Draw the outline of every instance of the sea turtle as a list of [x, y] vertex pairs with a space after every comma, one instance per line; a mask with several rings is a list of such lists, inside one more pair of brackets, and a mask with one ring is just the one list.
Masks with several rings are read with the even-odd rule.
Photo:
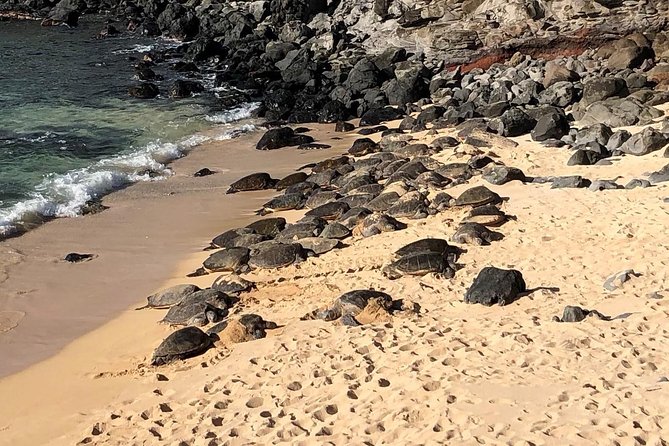
[[383, 192], [385, 186], [377, 183], [369, 184], [361, 186], [352, 190], [348, 192], [348, 195], [355, 195], [359, 194], [368, 195], [378, 196], [379, 194]]
[[297, 209], [301, 209], [303, 207], [306, 200], [303, 194], [299, 193], [292, 193], [278, 196], [263, 204], [263, 208], [255, 212], [259, 215], [265, 215], [274, 212]]
[[238, 180], [231, 184], [227, 192], [228, 194], [243, 191], [251, 191], [269, 189], [275, 187], [277, 180], [273, 179], [269, 174], [264, 172], [262, 173], [254, 173], [246, 176]]
[[284, 190], [284, 195], [293, 194], [301, 194], [306, 197], [310, 195], [322, 187], [320, 185], [310, 181], [304, 181], [299, 183], [292, 185], [288, 187]]
[[435, 238], [423, 238], [408, 244], [395, 251], [395, 256], [402, 257], [412, 254], [424, 252], [431, 252], [444, 255], [457, 252], [457, 248], [448, 244], [447, 240]]
[[349, 237], [351, 233], [350, 229], [338, 222], [330, 222], [323, 230], [319, 236], [324, 238], [337, 239], [343, 239]]
[[316, 164], [312, 168], [312, 172], [317, 173], [322, 172], [326, 170], [335, 169], [341, 166], [349, 164], [350, 160], [348, 156], [342, 156], [333, 158], [322, 161]]
[[364, 206], [374, 212], [382, 212], [386, 211], [392, 207], [400, 198], [400, 194], [394, 191], [388, 192], [385, 191], [369, 202]]
[[470, 166], [466, 163], [451, 163], [438, 167], [440, 168], [435, 169], [436, 172], [444, 176], [452, 179], [459, 178], [463, 178], [467, 179], [471, 178], [472, 174], [472, 170]]
[[361, 221], [365, 218], [373, 213], [373, 212], [365, 207], [357, 207], [351, 209], [340, 217], [337, 221], [350, 230], [351, 230]]
[[422, 187], [428, 189], [441, 189], [449, 185], [452, 181], [452, 180], [436, 172], [432, 171], [428, 171], [419, 175], [413, 182], [414, 186], [418, 187]]
[[506, 214], [494, 205], [485, 205], [483, 206], [473, 208], [462, 221], [462, 223], [478, 223], [487, 226], [498, 226], [507, 221], [508, 217]]
[[286, 219], [282, 217], [272, 217], [255, 221], [246, 227], [254, 231], [259, 234], [269, 237], [274, 237], [284, 229], [286, 225]]
[[211, 289], [206, 289], [194, 293], [186, 297], [178, 304], [171, 307], [161, 322], [172, 325], [194, 325], [203, 326], [211, 322], [213, 323], [219, 321], [228, 314], [228, 309], [232, 302], [231, 297], [217, 290]]
[[218, 334], [230, 326], [230, 322], [235, 322], [241, 325], [250, 339], [261, 339], [266, 337], [266, 330], [269, 330], [278, 328], [277, 324], [271, 321], [267, 321], [257, 314], [246, 314], [233, 321], [227, 320], [219, 323], [211, 327], [207, 332], [208, 335], [212, 337], [218, 337]]
[[168, 308], [179, 303], [188, 296], [196, 292], [202, 290], [198, 286], [191, 284], [181, 284], [166, 289], [147, 297], [147, 305], [135, 309], [138, 310], [148, 308], [154, 308], [159, 309]]
[[255, 283], [245, 279], [236, 274], [229, 275], [222, 275], [215, 279], [210, 288], [229, 295], [236, 295], [243, 292], [249, 291], [256, 287]]
[[303, 238], [296, 241], [307, 251], [312, 251], [316, 255], [321, 255], [326, 253], [334, 249], [342, 246], [339, 240], [320, 237], [306, 237], [308, 238]]
[[371, 194], [354, 194], [350, 195], [347, 195], [337, 200], [339, 202], [346, 203], [350, 208], [359, 207], [365, 206], [368, 202], [375, 198], [375, 196]]
[[349, 180], [340, 187], [339, 192], [342, 194], [347, 194], [352, 191], [360, 187], [369, 185], [376, 184], [376, 181], [369, 173], [363, 172], [352, 176]]
[[315, 193], [308, 198], [305, 204], [305, 207], [312, 209], [316, 208], [320, 206], [329, 202], [335, 201], [341, 197], [339, 193], [335, 191], [327, 191], [323, 190]]
[[321, 187], [325, 187], [331, 185], [335, 179], [341, 175], [333, 169], [329, 169], [320, 172], [312, 173], [308, 178], [308, 182], [315, 184]]
[[451, 203], [455, 200], [452, 196], [444, 192], [440, 192], [435, 195], [431, 200], [430, 207], [436, 211], [441, 212], [451, 207]]
[[455, 206], [480, 206], [488, 204], [496, 204], [502, 201], [500, 196], [486, 187], [484, 186], [476, 186], [462, 192], [459, 197], [455, 201]]
[[276, 189], [280, 191], [285, 189], [290, 186], [306, 181], [308, 175], [304, 172], [296, 172], [291, 174], [290, 174], [278, 181], [276, 185]]
[[352, 145], [349, 149], [348, 152], [350, 155], [358, 157], [381, 151], [379, 144], [368, 138], [361, 138], [355, 140]]
[[307, 216], [314, 216], [322, 218], [326, 220], [335, 220], [338, 218], [350, 209], [350, 206], [345, 203], [336, 201], [324, 204], [316, 208], [312, 209], [305, 214]]
[[288, 243], [302, 238], [318, 236], [324, 227], [318, 222], [305, 222], [303, 223], [297, 223], [289, 225], [279, 234], [275, 238], [275, 240]]
[[374, 169], [382, 162], [382, 159], [375, 157], [368, 157], [370, 158], [358, 159], [351, 163], [355, 170], [360, 170], [367, 169], [365, 170]]
[[391, 309], [393, 301], [391, 296], [383, 292], [368, 289], [366, 290], [355, 290], [347, 292], [336, 298], [330, 307], [322, 310], [317, 310], [304, 316], [303, 319], [310, 319], [314, 318], [332, 321], [347, 316], [351, 318], [355, 321], [355, 325], [359, 325], [354, 317], [361, 313], [369, 303], [373, 300], [380, 304], [387, 311]]
[[295, 243], [291, 244], [276, 243], [276, 244], [266, 246], [259, 250], [254, 250], [249, 261], [249, 265], [256, 268], [269, 269], [281, 268], [306, 259], [308, 253], [303, 248], [300, 244]]
[[391, 279], [396, 279], [405, 275], [414, 275], [421, 276], [431, 273], [442, 275], [447, 278], [454, 278], [455, 270], [455, 266], [449, 257], [441, 253], [429, 252], [419, 252], [404, 256], [383, 268], [383, 275]]
[[200, 329], [196, 327], [185, 327], [174, 332], [164, 339], [155, 351], [151, 360], [151, 365], [156, 366], [163, 365], [173, 361], [186, 359], [203, 353], [212, 346], [212, 339]]
[[236, 238], [232, 241], [232, 247], [242, 247], [247, 248], [252, 245], [259, 243], [269, 238], [263, 235], [259, 234], [252, 233], [254, 234], [245, 234], [240, 236]]
[[249, 249], [241, 247], [233, 247], [218, 251], [209, 256], [203, 263], [204, 268], [211, 272], [219, 272], [230, 271], [238, 273], [244, 270], [249, 258]]
[[394, 174], [400, 174], [400, 173], [408, 175], [410, 179], [414, 180], [420, 175], [428, 171], [428, 169], [421, 162], [417, 161], [409, 161], [400, 167]]
[[211, 249], [220, 248], [229, 248], [234, 247], [234, 240], [243, 235], [252, 234], [256, 231], [250, 228], [235, 228], [227, 231], [215, 237], [211, 242], [210, 247]]
[[396, 171], [406, 164], [407, 164], [407, 159], [401, 158], [390, 162], [386, 164], [385, 163], [378, 166], [376, 171], [377, 175], [376, 174], [377, 178], [382, 179], [388, 178], [393, 175]]
[[501, 233], [495, 232], [478, 223], [462, 223], [451, 238], [451, 241], [456, 243], [478, 245], [487, 245], [494, 241], [502, 240], [503, 236]]
[[429, 202], [424, 195], [417, 191], [412, 191], [402, 196], [387, 210], [387, 214], [393, 217], [405, 217], [414, 219], [421, 218], [425, 218], [428, 214], [427, 210], [429, 205]]
[[353, 235], [358, 236], [367, 237], [379, 234], [385, 232], [390, 232], [398, 230], [406, 229], [407, 225], [386, 214], [379, 213], [375, 213], [366, 217], [357, 224], [353, 231]]

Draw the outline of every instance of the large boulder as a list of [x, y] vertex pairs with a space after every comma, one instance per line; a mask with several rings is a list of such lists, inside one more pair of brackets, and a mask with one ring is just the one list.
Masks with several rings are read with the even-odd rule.
[[128, 92], [130, 96], [141, 99], [151, 99], [156, 97], [159, 93], [159, 89], [155, 84], [146, 82], [129, 88]]
[[669, 60], [669, 31], [661, 32], [656, 34], [655, 38], [653, 42], [652, 48], [657, 60]]
[[520, 271], [514, 270], [506, 270], [493, 267], [484, 267], [480, 272], [466, 293], [464, 299], [466, 303], [476, 303], [488, 306], [496, 304], [503, 305], [511, 303], [517, 299], [521, 293], [526, 292], [526, 285]]
[[379, 71], [375, 64], [370, 60], [366, 58], [363, 58], [355, 64], [355, 65], [349, 73], [348, 77], [345, 83], [354, 94], [358, 94], [367, 89], [380, 86], [380, 78]]
[[284, 24], [292, 20], [298, 20], [307, 24], [316, 14], [328, 11], [328, 4], [327, 0], [272, 0], [270, 4], [271, 19], [276, 23], [280, 24]]
[[360, 125], [363, 126], [379, 125], [383, 122], [401, 119], [405, 116], [405, 113], [398, 109], [393, 107], [383, 107], [385, 108], [371, 109], [366, 112], [361, 116]]
[[607, 67], [612, 70], [621, 70], [639, 68], [644, 61], [649, 58], [652, 58], [652, 50], [645, 45], [641, 45], [633, 39], [628, 38], [617, 41], [615, 45], [615, 50], [608, 59], [607, 63]]
[[526, 134], [532, 131], [536, 125], [537, 122], [520, 108], [515, 107], [508, 110], [498, 118], [491, 121], [490, 128], [502, 136], [513, 137]]
[[643, 104], [637, 100], [632, 98], [609, 98], [607, 100], [595, 103], [590, 105], [581, 119], [581, 124], [593, 124], [602, 123], [612, 127], [617, 127], [630, 126], [636, 124], [645, 125], [650, 123], [655, 119], [660, 117], [664, 114], [657, 109]]
[[193, 94], [202, 92], [204, 89], [203, 85], [199, 81], [185, 80], [176, 80], [169, 88], [169, 96], [174, 99], [177, 99], [191, 97]]
[[583, 104], [587, 105], [616, 96], [621, 97], [627, 95], [627, 89], [625, 81], [620, 78], [606, 77], [592, 79], [584, 83], [582, 102]]
[[572, 82], [578, 81], [581, 77], [576, 72], [554, 61], [549, 61], [546, 65], [543, 82], [543, 86], [547, 88], [556, 83], [565, 81]]
[[562, 113], [554, 112], [556, 113], [547, 113], [540, 117], [531, 132], [532, 139], [536, 141], [545, 141], [551, 139], [559, 139], [569, 133], [570, 126], [566, 116]]
[[281, 76], [284, 81], [288, 83], [292, 83], [302, 85], [307, 85], [314, 79], [316, 66], [315, 62], [311, 53], [308, 49], [292, 50], [287, 54], [285, 58], [274, 65], [281, 71]]
[[178, 3], [169, 3], [161, 14], [157, 18], [156, 22], [162, 33], [169, 37], [181, 40], [191, 40], [196, 37], [199, 31], [199, 21], [192, 10]]
[[648, 127], [642, 131], [632, 136], [618, 149], [627, 154], [641, 156], [648, 154], [661, 149], [669, 142], [663, 134], [652, 128]]
[[537, 95], [537, 99], [540, 104], [545, 104], [564, 108], [578, 101], [580, 97], [580, 91], [575, 87], [574, 83], [567, 81], [560, 81], [553, 84]]

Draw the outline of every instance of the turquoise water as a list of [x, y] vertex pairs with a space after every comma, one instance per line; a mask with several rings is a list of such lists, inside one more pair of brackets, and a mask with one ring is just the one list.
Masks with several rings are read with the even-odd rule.
[[[99, 40], [92, 37], [101, 29], [101, 23], [88, 19], [75, 29], [60, 27], [43, 28], [36, 22], [0, 22], [0, 165], [0, 238], [23, 231], [44, 217], [69, 217], [77, 215], [87, 201], [136, 181], [148, 181], [169, 175], [168, 162], [182, 155], [204, 138], [192, 135], [218, 124], [249, 116], [249, 106], [227, 111], [217, 109], [215, 95], [212, 91], [187, 100], [172, 100], [164, 96], [145, 101], [129, 98], [127, 88], [136, 82], [130, 58], [139, 58], [152, 47], [176, 46], [174, 42], [123, 37]], [[160, 88], [164, 91], [177, 74], [158, 66], [155, 70], [166, 77]]]

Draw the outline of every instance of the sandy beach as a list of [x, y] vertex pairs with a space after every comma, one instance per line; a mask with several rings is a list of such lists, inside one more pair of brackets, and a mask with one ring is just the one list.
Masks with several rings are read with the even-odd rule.
[[[134, 185], [104, 199], [110, 209], [98, 215], [52, 222], [20, 238], [1, 243], [4, 276], [0, 276], [0, 356], [5, 359], [0, 366], [0, 444], [180, 444], [197, 445], [278, 444], [471, 444], [552, 445], [577, 444], [660, 445], [669, 438], [665, 417], [669, 402], [666, 319], [669, 294], [669, 247], [664, 237], [669, 220], [668, 186], [595, 192], [585, 189], [550, 189], [550, 185], [516, 182], [494, 187], [478, 177], [445, 191], [454, 196], [481, 183], [507, 199], [500, 208], [516, 218], [495, 229], [505, 237], [489, 246], [465, 245], [454, 279], [409, 276], [390, 281], [380, 273], [398, 248], [423, 237], [450, 238], [468, 209], [452, 208], [421, 220], [406, 220], [407, 230], [345, 240], [348, 246], [276, 271], [257, 270], [245, 275], [258, 289], [242, 296], [243, 311], [256, 313], [280, 325], [264, 339], [233, 345], [222, 343], [199, 357], [157, 368], [148, 365], [152, 352], [171, 329], [158, 323], [165, 310], [133, 311], [150, 293], [181, 282], [208, 287], [219, 274], [185, 278], [210, 254], [201, 250], [214, 235], [257, 219], [253, 212], [274, 193], [268, 191], [223, 195], [229, 183], [249, 172], [266, 170], [278, 178], [307, 163], [344, 153], [359, 134], [334, 134], [334, 125], [310, 126], [317, 141], [334, 147], [318, 151], [298, 151], [292, 148], [263, 152], [252, 149], [259, 135], [205, 145], [172, 165], [176, 175], [167, 181]], [[662, 150], [643, 157], [615, 157], [609, 166], [566, 166], [570, 150], [544, 147], [527, 137], [514, 138], [518, 147], [496, 144], [482, 151], [529, 176], [581, 175], [592, 180], [617, 178], [620, 185], [663, 167]], [[405, 312], [357, 328], [321, 321], [300, 321], [300, 317], [350, 290], [372, 288], [416, 304], [417, 312]], [[463, 295], [481, 269], [487, 266], [520, 270], [531, 292], [505, 307], [464, 304]], [[611, 316], [611, 322], [589, 318], [577, 324], [553, 322], [566, 305], [578, 305]], [[477, 149], [461, 145], [432, 156], [443, 163], [466, 162]], [[632, 268], [637, 275], [612, 292], [602, 287], [608, 276]], [[73, 265], [57, 260], [71, 251], [97, 254], [93, 261]], [[192, 173], [205, 166], [220, 172], [207, 178], [192, 178]], [[438, 135], [412, 134], [418, 142], [456, 133], [441, 129]], [[278, 214], [294, 222], [305, 212], [292, 211]]]

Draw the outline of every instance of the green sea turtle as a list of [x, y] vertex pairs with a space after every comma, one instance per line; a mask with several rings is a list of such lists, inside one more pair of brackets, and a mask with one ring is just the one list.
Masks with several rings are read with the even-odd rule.
[[320, 234], [319, 237], [334, 239], [343, 239], [348, 237], [351, 235], [351, 231], [344, 225], [338, 222], [332, 222], [326, 226]]
[[342, 202], [337, 201], [333, 202], [326, 203], [316, 208], [312, 209], [305, 214], [307, 216], [313, 216], [321, 218], [327, 220], [335, 220], [338, 218], [350, 209], [350, 206]]
[[370, 201], [376, 197], [372, 194], [354, 194], [350, 195], [347, 195], [337, 200], [338, 201], [346, 204], [351, 208], [364, 206]]
[[[238, 322], [245, 330], [250, 339], [261, 339], [266, 337], [266, 330], [269, 330], [278, 328], [277, 324], [271, 321], [267, 321], [257, 314], [246, 314], [239, 317], [235, 322]], [[212, 337], [218, 337], [218, 335], [230, 325], [230, 319], [219, 323], [211, 327], [207, 332], [208, 335]]]
[[407, 225], [386, 214], [375, 213], [370, 215], [369, 215], [360, 221], [352, 231], [353, 235], [357, 236], [368, 237], [376, 235], [385, 232], [389, 232], [406, 229]]
[[424, 218], [428, 215], [428, 210], [429, 202], [424, 195], [417, 191], [413, 191], [407, 193], [402, 196], [387, 210], [387, 214], [393, 217], [404, 217], [413, 219]]
[[172, 333], [166, 338], [161, 343], [155, 351], [151, 360], [151, 365], [156, 366], [163, 365], [176, 360], [181, 360], [196, 356], [203, 353], [212, 346], [212, 339], [200, 329], [196, 327], [186, 327]]
[[423, 238], [408, 244], [395, 251], [395, 256], [402, 257], [409, 255], [424, 252], [431, 252], [444, 255], [457, 252], [457, 248], [448, 244], [447, 240], [435, 238]]
[[349, 210], [336, 221], [341, 224], [350, 230], [351, 230], [355, 227], [363, 220], [373, 212], [365, 207], [357, 207]]
[[276, 197], [265, 203], [261, 209], [255, 213], [259, 215], [265, 215], [274, 212], [289, 210], [300, 209], [303, 207], [306, 200], [303, 194], [299, 193], [293, 193], [291, 194], [284, 194]]
[[210, 249], [221, 248], [230, 248], [234, 247], [234, 240], [243, 235], [252, 234], [256, 231], [250, 228], [235, 228], [227, 231], [215, 237], [211, 242]]
[[334, 249], [343, 246], [339, 240], [320, 237], [306, 237], [308, 238], [303, 238], [296, 241], [307, 251], [312, 251], [316, 256], [321, 255], [333, 250]]
[[478, 245], [487, 245], [494, 241], [502, 240], [503, 236], [501, 233], [495, 232], [478, 223], [462, 223], [458, 228], [452, 237], [451, 240], [456, 243]]
[[300, 244], [295, 243], [291, 244], [275, 243], [266, 246], [259, 250], [254, 250], [249, 260], [250, 267], [265, 269], [274, 269], [283, 267], [305, 260], [308, 254]]
[[236, 238], [232, 241], [232, 247], [239, 247], [248, 248], [252, 245], [259, 243], [267, 239], [269, 237], [259, 234], [254, 233], [252, 234], [245, 234], [240, 236]]
[[286, 226], [286, 222], [285, 218], [281, 217], [272, 217], [255, 221], [246, 227], [250, 229], [259, 234], [269, 237], [274, 237], [283, 230]]
[[391, 279], [396, 279], [405, 275], [409, 275], [422, 276], [431, 273], [437, 274], [449, 279], [455, 276], [455, 266], [449, 257], [441, 253], [429, 252], [420, 252], [406, 255], [384, 267], [382, 271], [383, 275]]
[[498, 226], [507, 221], [509, 217], [502, 211], [494, 205], [483, 205], [472, 209], [462, 221], [464, 223], [478, 223], [487, 226]]
[[322, 172], [326, 170], [333, 169], [349, 164], [350, 158], [346, 156], [341, 156], [339, 157], [333, 158], [322, 161], [316, 164], [312, 168], [312, 172], [317, 173]]
[[284, 191], [284, 195], [300, 193], [306, 197], [310, 195], [316, 191], [320, 189], [321, 186], [313, 182], [309, 181], [304, 181], [287, 187]]
[[365, 207], [372, 211], [377, 212], [382, 212], [386, 211], [392, 207], [400, 198], [400, 194], [394, 191], [388, 192], [384, 192], [379, 195], [375, 198], [366, 203]]
[[215, 279], [210, 288], [229, 295], [236, 295], [243, 292], [249, 291], [256, 287], [255, 283], [245, 279], [236, 274], [229, 275], [222, 275]]
[[228, 194], [243, 191], [251, 191], [269, 189], [274, 188], [278, 180], [273, 179], [268, 173], [261, 172], [263, 173], [254, 173], [246, 176], [238, 180], [231, 184], [227, 192]]
[[352, 190], [348, 192], [348, 195], [355, 195], [360, 194], [377, 196], [383, 192], [385, 186], [377, 183], [369, 184], [361, 186]]
[[341, 197], [339, 193], [335, 191], [331, 191], [321, 190], [311, 195], [307, 200], [304, 206], [309, 209], [313, 209], [325, 204], [329, 202], [335, 201]]
[[210, 255], [203, 263], [205, 269], [211, 272], [220, 272], [229, 271], [237, 273], [241, 272], [244, 270], [249, 258], [249, 249], [241, 247], [233, 247], [218, 251]]
[[319, 222], [305, 222], [301, 223], [296, 223], [288, 225], [284, 230], [275, 237], [275, 240], [288, 243], [297, 240], [308, 237], [314, 237], [319, 235], [323, 229], [323, 225]]
[[453, 197], [447, 193], [441, 192], [435, 195], [431, 200], [430, 207], [438, 212], [441, 212], [451, 207], [451, 205], [454, 201]]
[[488, 204], [496, 204], [502, 201], [500, 196], [486, 187], [484, 186], [476, 186], [462, 192], [455, 201], [455, 206], [480, 206]]
[[285, 189], [290, 186], [306, 181], [308, 175], [304, 172], [296, 172], [291, 174], [290, 174], [278, 181], [276, 185], [276, 189], [280, 191]]
[[347, 325], [361, 325], [355, 318], [372, 302], [379, 305], [382, 308], [388, 311], [392, 308], [393, 301], [391, 296], [383, 292], [372, 290], [354, 290], [343, 294], [334, 300], [331, 306], [322, 310], [316, 310], [306, 315], [301, 319], [322, 319], [327, 321], [331, 321], [342, 318], [342, 322]]
[[161, 322], [172, 325], [192, 325], [203, 326], [212, 323], [218, 322], [228, 314], [228, 309], [232, 302], [229, 296], [219, 291], [211, 289], [206, 289], [194, 293], [186, 297], [178, 304], [171, 307]]
[[194, 293], [201, 290], [198, 286], [190, 284], [180, 284], [166, 289], [147, 297], [147, 305], [135, 309], [138, 310], [148, 308], [152, 308], [161, 309], [168, 308], [181, 302], [185, 298]]
[[452, 180], [436, 172], [432, 171], [428, 171], [421, 174], [412, 182], [415, 187], [420, 187], [428, 189], [441, 189], [449, 185], [452, 181]]

